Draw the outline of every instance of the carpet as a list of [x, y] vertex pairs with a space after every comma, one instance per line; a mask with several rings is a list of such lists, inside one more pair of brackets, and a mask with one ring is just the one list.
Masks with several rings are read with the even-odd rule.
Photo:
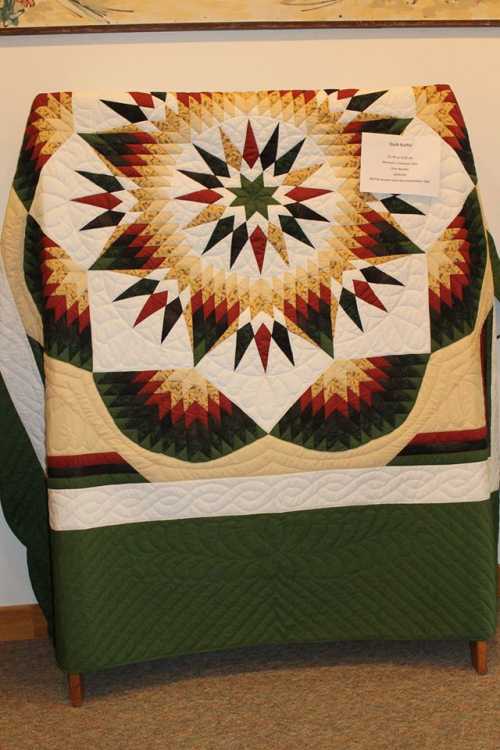
[[133, 665], [87, 675], [85, 704], [79, 710], [68, 706], [65, 679], [56, 666], [49, 641], [0, 643], [0, 750], [57, 750], [145, 748], [172, 750], [500, 750], [500, 650], [496, 639], [489, 648], [489, 674], [480, 678], [470, 666], [468, 645], [462, 641], [416, 642], [355, 642], [263, 647], [197, 655]]

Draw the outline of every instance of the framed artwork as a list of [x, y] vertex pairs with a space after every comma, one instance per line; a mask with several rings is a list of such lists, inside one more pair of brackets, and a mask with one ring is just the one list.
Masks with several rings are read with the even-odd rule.
[[354, 27], [375, 26], [500, 26], [500, 0], [290, 0], [169, 0], [162, 2], [158, 0], [0, 0], [0, 34], [28, 34], [127, 31], [253, 28]]

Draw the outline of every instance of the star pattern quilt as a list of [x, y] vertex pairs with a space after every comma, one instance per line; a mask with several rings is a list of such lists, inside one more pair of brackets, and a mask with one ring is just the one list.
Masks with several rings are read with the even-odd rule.
[[[1, 351], [3, 422], [8, 433], [1, 498], [8, 521], [27, 546], [33, 583], [48, 615], [54, 597], [56, 646], [62, 667], [78, 670], [176, 653], [248, 643], [333, 637], [415, 637], [427, 632], [407, 624], [416, 618], [400, 604], [446, 563], [462, 581], [456, 608], [467, 598], [476, 609], [472, 624], [460, 623], [458, 635], [482, 634], [494, 627], [495, 516], [498, 467], [492, 353], [493, 249], [482, 214], [471, 147], [462, 115], [451, 88], [441, 85], [371, 91], [342, 89], [241, 92], [134, 92], [105, 95], [58, 93], [38, 95], [29, 116], [2, 237]], [[435, 137], [441, 143], [439, 196], [361, 193], [359, 184], [362, 133]], [[346, 630], [346, 591], [353, 595], [363, 574], [350, 569], [354, 558], [363, 569], [392, 570], [395, 603], [371, 593], [379, 624], [358, 629], [352, 604]], [[429, 638], [453, 634], [449, 604], [430, 601], [421, 610], [430, 614]], [[410, 586], [404, 562], [411, 550], [425, 569]], [[117, 635], [133, 610], [135, 634]], [[479, 589], [472, 599], [462, 580], [468, 576]], [[48, 563], [47, 510], [51, 529], [52, 565]], [[313, 613], [330, 612], [320, 627]], [[246, 619], [223, 614], [247, 609]]]

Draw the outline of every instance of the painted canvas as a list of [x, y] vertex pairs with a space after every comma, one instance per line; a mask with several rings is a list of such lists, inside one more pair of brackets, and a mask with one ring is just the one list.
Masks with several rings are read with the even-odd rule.
[[0, 33], [35, 33], [130, 30], [198, 28], [251, 27], [270, 27], [401, 25], [500, 25], [500, 0], [216, 0], [170, 0], [166, 3], [155, 0], [0, 0]]

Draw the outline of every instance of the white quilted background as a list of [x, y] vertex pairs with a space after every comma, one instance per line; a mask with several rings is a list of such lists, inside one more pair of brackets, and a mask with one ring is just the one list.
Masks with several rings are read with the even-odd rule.
[[[382, 264], [379, 268], [401, 282], [403, 286], [379, 284], [375, 292], [387, 311], [382, 310], [360, 300], [358, 306], [363, 326], [363, 332], [358, 328], [340, 306], [338, 310], [335, 329], [334, 346], [335, 357], [340, 359], [359, 358], [375, 356], [413, 354], [430, 352], [430, 323], [428, 306], [427, 259], [425, 255], [410, 255], [403, 259], [398, 259]], [[349, 271], [344, 274], [344, 285], [349, 289], [345, 277], [362, 278], [361, 274]]]
[[401, 503], [410, 504], [423, 502], [444, 503], [458, 502], [465, 496], [472, 502], [480, 502], [490, 495], [498, 469], [489, 461], [443, 466], [395, 467], [320, 471], [261, 477], [242, 477], [162, 483], [111, 485], [81, 489], [49, 490], [50, 523], [53, 530], [74, 530], [136, 522], [193, 518], [207, 516], [236, 516], [254, 514], [276, 513], [337, 507]]
[[[87, 271], [92, 330], [93, 368], [95, 372], [180, 368], [193, 367], [193, 358], [192, 349], [184, 316], [180, 317], [165, 341], [161, 344], [161, 334], [163, 323], [163, 310], [158, 311], [134, 327], [134, 323], [145, 301], [146, 297], [134, 297], [114, 302], [117, 297], [130, 287], [138, 279], [129, 275], [108, 271]], [[155, 277], [153, 272], [148, 278]]]
[[[315, 31], [226, 32], [170, 34], [112, 34], [2, 38], [0, 45], [0, 65], [5, 74], [0, 77], [0, 97], [7, 105], [2, 112], [3, 126], [0, 132], [0, 215], [4, 211], [28, 110], [34, 95], [40, 91], [106, 88], [117, 90], [136, 90], [170, 88], [174, 90], [227, 89], [349, 87], [355, 85], [373, 89], [412, 83], [448, 82], [452, 85], [460, 101], [472, 141], [478, 167], [483, 200], [492, 232], [500, 241], [500, 171], [497, 166], [500, 146], [500, 31], [496, 29], [365, 30]], [[33, 598], [24, 563], [22, 549], [0, 518], [0, 605], [30, 602]], [[92, 130], [92, 112], [81, 126]]]
[[[74, 134], [61, 146], [43, 168], [31, 208], [32, 215], [51, 239], [62, 247], [71, 249], [71, 255], [80, 267], [89, 268], [101, 253], [103, 247], [115, 229], [114, 225], [80, 233], [79, 229], [94, 219], [103, 210], [91, 205], [75, 202], [74, 199], [100, 192], [99, 188], [83, 176], [79, 175], [76, 170], [109, 174], [92, 148], [79, 135]], [[124, 190], [114, 194], [124, 202], [117, 209], [124, 212], [122, 222], [131, 222], [138, 216], [132, 210], [136, 200]], [[136, 187], [131, 179], [124, 178], [119, 180], [125, 188], [132, 189]]]
[[28, 435], [42, 467], [46, 467], [44, 424], [44, 390], [40, 375], [13, 298], [11, 290], [6, 278], [3, 261], [0, 256], [0, 372]]

